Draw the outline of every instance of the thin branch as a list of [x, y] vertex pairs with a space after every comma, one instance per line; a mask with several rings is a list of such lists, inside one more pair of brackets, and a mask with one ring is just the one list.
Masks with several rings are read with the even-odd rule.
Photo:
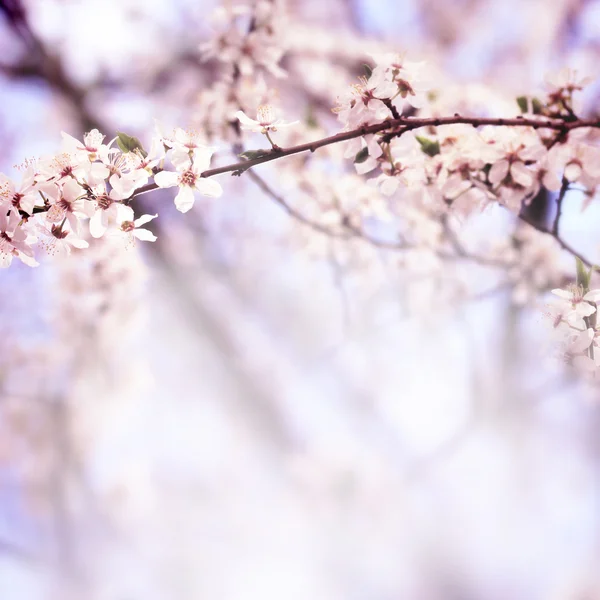
[[304, 216], [304, 215], [288, 204], [284, 198], [272, 189], [264, 179], [251, 170], [248, 175], [253, 182], [259, 187], [263, 193], [271, 198], [287, 212], [291, 217], [304, 224], [316, 231], [331, 237], [336, 237], [346, 239], [354, 236], [345, 233], [333, 230]]
[[[544, 119], [517, 117], [512, 119], [479, 117], [467, 117], [456, 115], [450, 117], [426, 118], [403, 117], [398, 119], [389, 119], [377, 124], [363, 126], [311, 142], [289, 147], [266, 150], [262, 156], [207, 170], [201, 173], [202, 178], [230, 172], [235, 175], [240, 175], [252, 167], [288, 156], [306, 152], [314, 152], [319, 148], [391, 129], [390, 135], [399, 135], [411, 130], [427, 127], [435, 127], [452, 124], [468, 124], [476, 127], [486, 125], [499, 126], [543, 128], [567, 132], [574, 129], [586, 127], [600, 128], [600, 120], [580, 120], [569, 122], [559, 119]], [[132, 197], [157, 189], [157, 184], [151, 183], [138, 189]]]
[[29, 562], [37, 562], [40, 557], [37, 556], [28, 550], [8, 540], [0, 539], [0, 554], [4, 554], [13, 558]]
[[562, 214], [562, 207], [563, 201], [569, 188], [570, 182], [563, 176], [562, 184], [560, 190], [559, 195], [556, 202], [556, 213], [554, 221], [552, 227], [552, 233], [555, 237], [559, 237], [559, 224]]
[[462, 244], [450, 224], [448, 219], [448, 215], [442, 215], [441, 220], [441, 224], [445, 235], [458, 257], [489, 267], [506, 268], [506, 263], [501, 260], [490, 257], [481, 256], [470, 253]]
[[336, 231], [311, 220], [306, 217], [288, 204], [284, 198], [276, 192], [258, 175], [254, 171], [249, 171], [248, 175], [264, 193], [274, 200], [278, 204], [291, 216], [300, 222], [310, 227], [314, 230], [327, 236], [346, 240], [359, 239], [379, 248], [393, 250], [403, 250], [410, 249], [411, 246], [400, 240], [394, 242], [390, 241], [381, 240], [368, 236], [362, 229], [351, 224], [349, 220], [341, 221], [346, 231]]
[[[264, 193], [279, 205], [293, 218], [317, 232], [332, 238], [349, 240], [354, 239], [359, 239], [375, 247], [385, 250], [409, 250], [418, 247], [401, 240], [393, 241], [379, 240], [368, 235], [360, 228], [352, 224], [347, 219], [343, 224], [346, 231], [336, 231], [308, 218], [294, 208], [261, 177], [253, 171], [249, 171], [248, 176], [259, 188]], [[441, 251], [437, 253], [440, 258], [450, 260], [462, 259], [480, 264], [487, 267], [504, 268], [506, 264], [497, 259], [472, 254], [464, 249], [444, 219], [445, 226], [444, 230], [456, 254], [451, 254]]]
[[556, 233], [552, 230], [548, 229], [537, 224], [528, 217], [523, 214], [518, 214], [519, 218], [540, 232], [552, 236], [556, 240], [563, 249], [575, 257], [580, 259], [586, 266], [591, 268], [593, 264], [590, 260], [578, 252], [570, 245], [566, 242]]

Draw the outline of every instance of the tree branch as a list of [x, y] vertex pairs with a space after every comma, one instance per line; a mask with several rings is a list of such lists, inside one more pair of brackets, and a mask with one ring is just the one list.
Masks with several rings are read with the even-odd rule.
[[[510, 119], [503, 118], [469, 117], [456, 115], [449, 117], [424, 118], [404, 117], [397, 119], [391, 119], [372, 125], [365, 125], [355, 129], [343, 132], [318, 140], [290, 147], [265, 150], [262, 156], [249, 160], [242, 161], [204, 171], [200, 176], [209, 177], [230, 172], [235, 175], [240, 175], [252, 167], [288, 156], [306, 152], [314, 152], [319, 148], [391, 129], [390, 135], [400, 135], [408, 131], [426, 127], [437, 127], [442, 125], [459, 124], [468, 124], [476, 127], [486, 125], [499, 126], [543, 128], [567, 132], [574, 129], [586, 127], [600, 128], [600, 120], [579, 120], [568, 122], [561, 119], [543, 118], [545, 119], [517, 117]], [[157, 189], [158, 185], [152, 183], [138, 189], [132, 197]]]
[[556, 203], [556, 213], [555, 218], [553, 222], [552, 229], [552, 233], [556, 238], [559, 234], [559, 224], [562, 213], [562, 204], [571, 183], [564, 177], [563, 178], [562, 183], [558, 197]]
[[575, 257], [580, 259], [587, 267], [592, 267], [593, 263], [588, 259], [577, 251], [560, 237], [559, 235], [552, 230], [548, 229], [537, 224], [524, 214], [518, 214], [519, 218], [540, 232], [552, 236], [556, 240], [563, 249]]

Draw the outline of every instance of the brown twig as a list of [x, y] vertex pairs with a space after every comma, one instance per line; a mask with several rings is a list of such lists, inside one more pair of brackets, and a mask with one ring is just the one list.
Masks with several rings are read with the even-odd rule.
[[556, 233], [552, 230], [544, 227], [532, 221], [525, 214], [519, 214], [519, 218], [540, 232], [552, 236], [564, 250], [568, 252], [573, 256], [580, 259], [587, 267], [592, 267], [593, 263], [588, 259], [577, 251], [570, 245], [566, 242]]
[[[580, 120], [569, 122], [559, 119], [543, 119], [518, 117], [513, 119], [480, 117], [466, 117], [458, 115], [448, 117], [422, 118], [406, 117], [386, 120], [380, 123], [362, 126], [355, 129], [343, 132], [318, 140], [286, 148], [280, 148], [268, 150], [260, 157], [206, 170], [200, 176], [209, 177], [230, 172], [235, 175], [240, 175], [252, 167], [288, 156], [306, 152], [314, 152], [320, 148], [364, 136], [390, 130], [390, 135], [399, 135], [411, 130], [427, 127], [455, 124], [468, 124], [476, 127], [485, 125], [500, 126], [541, 128], [565, 131], [586, 127], [600, 128], [600, 120]], [[140, 188], [135, 192], [134, 196], [157, 189], [157, 185], [153, 183]]]
[[564, 177], [563, 178], [562, 183], [558, 197], [556, 203], [556, 214], [553, 222], [552, 229], [552, 233], [556, 238], [559, 234], [559, 224], [562, 213], [562, 204], [571, 183]]

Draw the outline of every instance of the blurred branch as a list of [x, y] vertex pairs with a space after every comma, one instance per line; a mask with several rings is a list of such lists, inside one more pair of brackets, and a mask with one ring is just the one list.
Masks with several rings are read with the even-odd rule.
[[551, 232], [554, 237], [558, 238], [559, 234], [559, 224], [562, 213], [562, 205], [567, 191], [568, 191], [570, 183], [564, 176], [563, 178], [561, 187], [556, 203], [556, 213]]
[[9, 541], [0, 539], [0, 553], [16, 559], [34, 563], [38, 562], [39, 558], [35, 555], [29, 551]]
[[[243, 414], [243, 422], [260, 432], [260, 440], [274, 446], [277, 455], [293, 446], [294, 440], [285, 416], [281, 411], [270, 380], [260, 381], [246, 366], [237, 341], [238, 329], [235, 315], [241, 314], [239, 305], [235, 310], [227, 310], [229, 302], [234, 302], [234, 287], [231, 280], [225, 281], [225, 285], [221, 285], [223, 278], [212, 263], [203, 268], [201, 277], [205, 280], [201, 288], [195, 287], [189, 276], [189, 267], [183, 269], [176, 257], [171, 257], [162, 245], [154, 246], [149, 250], [169, 283], [168, 288], [177, 291], [172, 296], [187, 316], [187, 325], [201, 337], [208, 337], [222, 357], [227, 372], [237, 391], [236, 398], [232, 400], [235, 404], [235, 414]], [[214, 303], [202, 296], [200, 290], [206, 289], [210, 285], [217, 286], [222, 293], [221, 302]], [[224, 310], [227, 316], [224, 320], [219, 310]]]
[[17, 79], [39, 79], [47, 83], [51, 89], [70, 104], [83, 132], [94, 128], [105, 129], [104, 125], [87, 108], [85, 102], [88, 90], [78, 85], [69, 77], [59, 56], [49, 51], [42, 40], [31, 27], [21, 0], [0, 0], [0, 10], [4, 13], [11, 28], [23, 41], [27, 50], [25, 56], [16, 65], [0, 61], [0, 71], [10, 78]]
[[576, 250], [569, 244], [562, 239], [559, 235], [554, 233], [552, 230], [548, 229], [542, 225], [536, 223], [524, 214], [520, 214], [519, 218], [540, 232], [551, 236], [557, 241], [562, 248], [573, 256], [580, 259], [587, 267], [592, 267], [592, 262]]

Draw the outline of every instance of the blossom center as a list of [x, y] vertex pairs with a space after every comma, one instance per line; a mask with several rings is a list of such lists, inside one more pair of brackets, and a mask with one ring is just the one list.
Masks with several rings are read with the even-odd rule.
[[135, 228], [135, 223], [132, 221], [123, 221], [121, 225], [121, 230], [125, 232], [130, 232], [134, 230]]
[[195, 187], [197, 176], [195, 172], [190, 169], [188, 169], [181, 174], [180, 179], [181, 184], [191, 187]]
[[102, 195], [102, 196], [97, 197], [97, 202], [98, 208], [99, 208], [103, 210], [107, 210], [111, 205], [113, 201], [107, 196], [106, 195]]
[[68, 233], [68, 232], [62, 229], [62, 226], [58, 225], [53, 225], [51, 228], [51, 235], [58, 239], [63, 239], [67, 237]]
[[15, 193], [12, 200], [12, 205], [16, 207], [18, 210], [20, 207], [20, 202], [24, 195], [20, 193]]

